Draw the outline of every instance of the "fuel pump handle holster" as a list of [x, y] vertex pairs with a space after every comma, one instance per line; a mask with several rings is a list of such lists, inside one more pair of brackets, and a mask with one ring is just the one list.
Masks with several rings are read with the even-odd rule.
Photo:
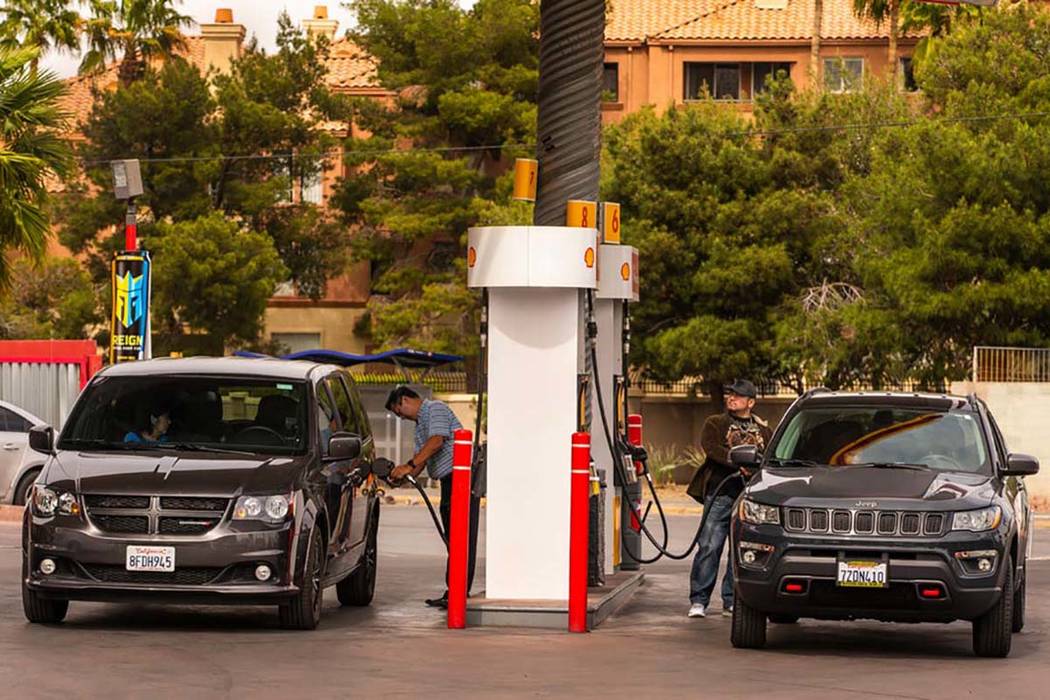
[[486, 495], [487, 487], [487, 443], [483, 443], [478, 445], [473, 455], [472, 470], [472, 478], [471, 493], [474, 498], [481, 498]]

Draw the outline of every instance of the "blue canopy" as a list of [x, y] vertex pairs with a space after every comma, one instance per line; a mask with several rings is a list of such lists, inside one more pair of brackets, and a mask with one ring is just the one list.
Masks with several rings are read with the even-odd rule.
[[[411, 349], [402, 348], [371, 355], [359, 355], [332, 350], [320, 349], [302, 351], [285, 355], [281, 359], [296, 360], [303, 360], [327, 364], [333, 364], [347, 367], [367, 363], [383, 363], [405, 368], [420, 369], [428, 369], [464, 360], [463, 356], [420, 351]], [[239, 357], [256, 358], [268, 357], [262, 354], [246, 351], [238, 351], [233, 353]]]

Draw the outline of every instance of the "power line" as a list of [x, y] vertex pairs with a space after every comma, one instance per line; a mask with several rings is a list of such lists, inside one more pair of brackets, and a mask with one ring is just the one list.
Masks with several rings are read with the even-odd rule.
[[[162, 163], [271, 160], [292, 161], [315, 160], [350, 155], [377, 156], [395, 153], [448, 153], [514, 149], [534, 150], [535, 144], [506, 143], [486, 145], [464, 146], [396, 148], [367, 150], [337, 149], [316, 153], [263, 153], [228, 155], [224, 154], [197, 156], [179, 156], [139, 158], [140, 163]], [[875, 122], [787, 127], [776, 129], [753, 129], [731, 132], [724, 132], [724, 136], [773, 136], [797, 133], [809, 133], [843, 131], [875, 130], [887, 128], [897, 128], [917, 125], [925, 121], [918, 119]], [[935, 123], [973, 123], [1046, 117], [1050, 115], [1048, 111], [950, 117], [937, 117]], [[99, 159], [92, 160], [80, 159], [82, 166], [105, 165], [111, 161]]]

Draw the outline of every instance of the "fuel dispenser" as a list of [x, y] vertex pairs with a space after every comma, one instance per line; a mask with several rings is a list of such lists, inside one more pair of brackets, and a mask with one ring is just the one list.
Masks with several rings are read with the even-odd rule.
[[[641, 549], [640, 533], [630, 504], [640, 502], [641, 486], [633, 463], [623, 470], [614, 468], [613, 459], [623, 460], [603, 437], [606, 432], [619, 436], [627, 435], [627, 366], [630, 336], [629, 304], [639, 300], [638, 251], [630, 246], [606, 242], [599, 247], [599, 281], [592, 308], [596, 333], [594, 373], [600, 378], [593, 388], [593, 405], [598, 406], [598, 389], [602, 391], [601, 401], [612, 408], [612, 414], [604, 416], [605, 426], [592, 425], [592, 454], [597, 468], [612, 478], [613, 488], [606, 488], [604, 511], [607, 515], [603, 536], [606, 544], [605, 568], [607, 574], [613, 574], [617, 569], [632, 570], [639, 568], [637, 562], [623, 554], [624, 545], [636, 552]], [[610, 234], [614, 220], [617, 235], [619, 227], [618, 210], [612, 220], [605, 205], [605, 240], [620, 240]], [[595, 422], [604, 419], [599, 414]]]

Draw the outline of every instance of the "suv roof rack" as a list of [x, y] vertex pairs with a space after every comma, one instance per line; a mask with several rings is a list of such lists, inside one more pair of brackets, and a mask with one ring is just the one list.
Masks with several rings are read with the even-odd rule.
[[821, 393], [831, 393], [833, 391], [823, 386], [819, 386], [810, 389], [804, 392], [799, 398], [801, 399], [808, 398], [816, 394]]
[[976, 392], [970, 392], [966, 397], [967, 403], [975, 410], [979, 409], [978, 398]]

